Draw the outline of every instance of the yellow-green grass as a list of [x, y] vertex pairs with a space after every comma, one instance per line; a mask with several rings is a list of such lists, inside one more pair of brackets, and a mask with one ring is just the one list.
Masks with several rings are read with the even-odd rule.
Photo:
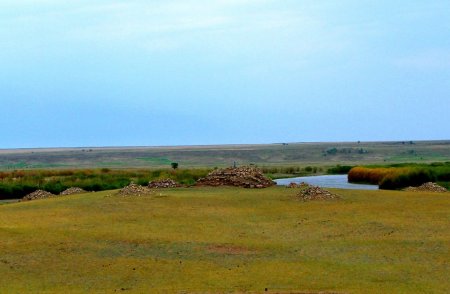
[[275, 188], [252, 190], [233, 188], [191, 188], [164, 190], [152, 196], [126, 198], [115, 195], [116, 190], [10, 204], [0, 205], [0, 293], [112, 293], [117, 290], [134, 293], [175, 292], [181, 293], [252, 292], [278, 292], [399, 293], [448, 293], [450, 286], [450, 193], [439, 194], [411, 192], [332, 190], [342, 196], [340, 201], [301, 202], [295, 198], [296, 189]]

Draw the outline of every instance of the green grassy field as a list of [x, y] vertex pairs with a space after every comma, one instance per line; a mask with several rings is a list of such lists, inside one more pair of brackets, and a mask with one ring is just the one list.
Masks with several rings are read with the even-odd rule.
[[301, 202], [296, 199], [294, 189], [275, 187], [261, 190], [250, 190], [235, 188], [189, 188], [164, 190], [152, 196], [123, 198], [115, 195], [115, 190], [27, 202], [0, 205], [0, 293], [109, 293], [126, 291], [130, 293], [169, 292], [187, 293], [224, 292], [255, 292], [290, 293], [294, 292], [381, 293], [448, 293], [450, 270], [450, 193], [441, 194], [388, 191], [367, 191], [333, 190], [343, 198], [337, 201], [313, 202]]

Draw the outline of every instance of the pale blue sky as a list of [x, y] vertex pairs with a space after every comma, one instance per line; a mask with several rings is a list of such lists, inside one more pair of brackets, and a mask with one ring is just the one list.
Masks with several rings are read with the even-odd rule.
[[133, 145], [167, 145], [328, 141], [450, 139], [450, 1], [430, 1], [292, 0], [224, 0], [122, 1], [0, 0], [0, 121], [1, 127], [0, 148]]

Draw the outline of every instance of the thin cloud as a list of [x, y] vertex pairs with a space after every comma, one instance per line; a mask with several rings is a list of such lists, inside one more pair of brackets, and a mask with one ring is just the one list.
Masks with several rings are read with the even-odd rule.
[[421, 70], [441, 70], [450, 69], [450, 50], [440, 49], [431, 49], [406, 56], [396, 59], [394, 62], [395, 65], [402, 68]]
[[[153, 52], [157, 51], [174, 50], [188, 46], [198, 47], [199, 45], [195, 43], [195, 39], [200, 39], [210, 43], [209, 48], [220, 48], [220, 51], [234, 51], [245, 50], [245, 44], [251, 41], [258, 42], [258, 38], [267, 39], [263, 42], [273, 42], [268, 35], [281, 32], [276, 38], [283, 38], [283, 35], [288, 35], [295, 31], [303, 31], [309, 38], [320, 39], [321, 35], [307, 32], [314, 29], [320, 22], [305, 15], [285, 9], [273, 10], [263, 5], [273, 1], [211, 1], [206, 4], [200, 1], [186, 1], [158, 2], [150, 4], [142, 2], [131, 2], [117, 9], [113, 6], [94, 23], [88, 24], [81, 24], [68, 30], [65, 37], [69, 40], [93, 42], [120, 43], [126, 42]], [[99, 6], [83, 9], [84, 13], [97, 13]], [[291, 42], [296, 42], [295, 38], [286, 37]], [[310, 45], [318, 42], [310, 41]], [[281, 44], [280, 47], [288, 47]], [[292, 46], [298, 48], [302, 46]]]
[[[109, 10], [110, 14], [105, 15], [94, 25], [77, 27], [72, 33], [75, 36], [81, 38], [88, 38], [114, 40], [114, 38], [122, 39], [126, 37], [140, 37], [151, 34], [164, 34], [194, 32], [201, 30], [221, 30], [232, 29], [238, 25], [241, 29], [259, 24], [259, 29], [273, 28], [288, 24], [288, 19], [279, 20], [274, 20], [275, 16], [280, 12], [275, 11], [269, 15], [265, 12], [254, 14], [246, 15], [242, 13], [236, 13], [236, 9], [244, 7], [251, 4], [252, 7], [257, 7], [262, 3], [268, 1], [210, 1], [206, 6], [203, 2], [197, 1], [176, 1], [165, 4], [158, 3], [149, 5], [141, 2], [129, 4], [115, 11]], [[258, 15], [265, 16], [265, 22], [252, 20], [258, 18]], [[96, 11], [99, 7], [91, 9], [90, 12]], [[241, 20], [247, 16], [249, 18], [245, 21]], [[84, 11], [89, 11], [86, 7]]]

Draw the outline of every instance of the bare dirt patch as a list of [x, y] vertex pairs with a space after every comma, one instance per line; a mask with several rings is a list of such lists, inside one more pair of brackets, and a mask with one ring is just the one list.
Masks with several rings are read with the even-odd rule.
[[231, 255], [246, 255], [255, 254], [258, 252], [255, 250], [253, 250], [245, 247], [232, 245], [230, 244], [219, 244], [217, 245], [211, 245], [207, 247], [207, 250], [212, 253], [224, 254]]

